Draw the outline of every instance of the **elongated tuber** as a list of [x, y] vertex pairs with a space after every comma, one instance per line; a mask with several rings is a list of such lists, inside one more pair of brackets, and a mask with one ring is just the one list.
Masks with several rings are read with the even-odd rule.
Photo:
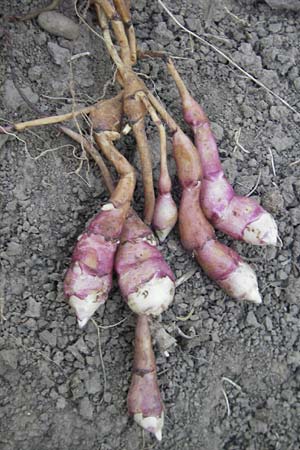
[[189, 138], [179, 129], [173, 135], [173, 152], [177, 167], [178, 176], [183, 189], [179, 211], [179, 227], [181, 242], [186, 249], [193, 252], [197, 260], [204, 271], [224, 289], [227, 294], [236, 299], [247, 300], [259, 304], [261, 299], [258, 289], [256, 275], [249, 265], [244, 262], [237, 253], [217, 240], [213, 228], [207, 220], [201, 208], [199, 200], [201, 188], [201, 168], [198, 153]]
[[236, 195], [233, 189], [225, 177], [220, 161], [217, 146], [210, 125], [209, 121], [200, 105], [193, 99], [179, 75], [172, 61], [169, 60], [168, 65], [169, 71], [174, 79], [180, 94], [182, 102], [184, 119], [192, 128], [194, 133], [196, 146], [199, 152], [203, 174], [200, 198], [201, 206], [205, 215], [214, 226], [216, 228], [236, 239], [243, 240], [251, 244], [258, 245], [276, 245], [278, 236], [277, 226], [272, 216], [266, 211], [253, 199]]
[[125, 220], [129, 209], [135, 186], [135, 174], [133, 168], [114, 146], [109, 137], [119, 136], [117, 131], [120, 124], [122, 107], [122, 93], [111, 100], [106, 100], [100, 103], [90, 116], [95, 132], [95, 139], [100, 145], [102, 150], [114, 166], [120, 175], [120, 179], [115, 189], [111, 194], [109, 202], [105, 204], [91, 222], [84, 233], [80, 236], [73, 252], [71, 265], [66, 275], [64, 286], [65, 294], [76, 313], [80, 328], [84, 326], [100, 305], [106, 301], [112, 285], [112, 275], [115, 255]]
[[127, 401], [129, 414], [133, 416], [135, 421], [143, 428], [149, 432], [154, 434], [157, 439], [161, 442], [162, 436], [162, 430], [164, 423], [164, 409], [158, 385], [155, 358], [152, 347], [151, 337], [147, 315], [141, 315], [137, 317], [135, 337], [135, 346], [132, 379]]
[[173, 199], [171, 191], [172, 189], [172, 184], [168, 169], [167, 158], [167, 141], [165, 128], [151, 103], [143, 91], [138, 94], [148, 111], [159, 132], [160, 140], [160, 173], [158, 185], [158, 195], [156, 199], [154, 213], [152, 222], [152, 226], [160, 242], [163, 242], [176, 224], [178, 216], [177, 207]]

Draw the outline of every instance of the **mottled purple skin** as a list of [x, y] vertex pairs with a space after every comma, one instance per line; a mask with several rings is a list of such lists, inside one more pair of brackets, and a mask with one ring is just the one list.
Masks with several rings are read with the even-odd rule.
[[107, 297], [112, 285], [112, 277], [114, 258], [126, 213], [127, 208], [121, 207], [108, 211], [100, 211], [92, 220], [88, 226], [86, 231], [80, 236], [73, 252], [71, 264], [67, 272], [64, 283], [64, 291], [67, 299], [74, 295], [83, 300], [92, 292], [96, 291], [99, 292], [96, 300], [103, 304]]
[[199, 202], [199, 196], [201, 189], [201, 183], [199, 182], [184, 189], [182, 195], [179, 212], [179, 228], [182, 245], [187, 249], [193, 252], [200, 266], [210, 278], [214, 280], [230, 295], [235, 297], [233, 287], [230, 282], [229, 277], [238, 267], [242, 260], [238, 254], [233, 250], [216, 240], [214, 230], [205, 217]]
[[182, 245], [188, 250], [193, 251], [197, 248], [202, 248], [207, 241], [211, 239], [215, 239], [215, 236], [213, 228], [204, 215], [199, 203], [199, 198], [201, 187], [201, 182], [199, 181], [183, 189], [179, 211], [179, 229]]
[[135, 337], [135, 347], [133, 369], [132, 380], [127, 399], [128, 411], [130, 415], [141, 413], [145, 417], [161, 417], [164, 409], [158, 385], [157, 378], [155, 358], [152, 346], [149, 326], [147, 316], [143, 315], [138, 316]]
[[195, 256], [198, 262], [209, 277], [215, 280], [217, 283], [222, 285], [222, 282], [227, 279], [229, 275], [235, 271], [239, 264], [242, 260], [238, 254], [233, 250], [221, 243], [214, 239], [211, 239], [206, 242], [203, 247], [196, 248], [194, 251]]
[[131, 210], [124, 224], [121, 237], [121, 243], [128, 241], [133, 241], [139, 238], [150, 238], [154, 235], [151, 230], [139, 217], [133, 210]]
[[154, 230], [164, 230], [168, 228], [173, 228], [176, 223], [177, 219], [177, 208], [175, 203], [170, 193], [164, 193], [158, 195], [156, 201], [153, 219], [152, 224]]
[[153, 278], [162, 278], [167, 276], [174, 281], [175, 277], [167, 263], [164, 260], [162, 255], [156, 246], [150, 244], [144, 239], [152, 237], [152, 232], [141, 220], [134, 212], [126, 221], [122, 235], [122, 242], [118, 249], [115, 261], [115, 269], [118, 275], [118, 283], [123, 296], [127, 299], [128, 295], [137, 291], [142, 286]]
[[200, 157], [203, 175], [203, 179], [200, 198], [200, 202], [205, 215], [216, 228], [238, 240], [243, 240], [243, 235], [245, 230], [249, 225], [260, 217], [266, 211], [256, 202], [250, 198], [237, 196], [229, 183], [226, 179], [220, 162], [218, 150], [216, 142], [210, 127], [209, 121], [200, 105], [186, 92], [182, 96], [184, 116], [185, 121], [192, 127], [195, 138], [195, 143], [199, 153]]

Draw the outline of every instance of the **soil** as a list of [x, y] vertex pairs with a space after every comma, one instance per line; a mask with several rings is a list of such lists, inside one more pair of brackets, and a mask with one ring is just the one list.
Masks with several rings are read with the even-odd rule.
[[[265, 2], [233, 0], [211, 2], [192, 0], [166, 2], [179, 21], [230, 56], [244, 69], [256, 77], [294, 108], [294, 112], [268, 91], [254, 83], [211, 48], [180, 30], [158, 3], [139, 0], [133, 7], [133, 17], [139, 46], [144, 49], [164, 50], [177, 57], [176, 64], [193, 94], [204, 107], [213, 124], [225, 170], [238, 193], [247, 194], [261, 177], [253, 195], [274, 215], [279, 227], [282, 246], [275, 248], [257, 248], [219, 236], [237, 250], [256, 269], [263, 298], [262, 306], [236, 302], [227, 297], [197, 266], [195, 260], [181, 248], [177, 228], [161, 249], [178, 278], [191, 271], [195, 274], [177, 288], [174, 304], [156, 323], [156, 351], [160, 386], [166, 409], [166, 421], [161, 445], [145, 433], [127, 416], [126, 403], [133, 354], [134, 318], [120, 297], [116, 284], [106, 305], [95, 316], [97, 323], [106, 326], [123, 322], [111, 328], [99, 329], [107, 382], [106, 391], [99, 354], [97, 330], [92, 322], [83, 330], [78, 329], [74, 315], [64, 300], [62, 283], [76, 239], [107, 196], [97, 168], [92, 162], [83, 161], [79, 172], [81, 151], [52, 126], [41, 127], [13, 136], [0, 136], [1, 187], [0, 254], [1, 261], [0, 390], [0, 450], [133, 450], [137, 449], [266, 450], [295, 450], [300, 448], [299, 428], [300, 418], [299, 266], [300, 262], [300, 97], [300, 41], [299, 12], [271, 9]], [[10, 34], [10, 42], [1, 28], [0, 93], [1, 121], [22, 121], [39, 116], [24, 103], [15, 88], [17, 82], [38, 109], [49, 116], [72, 109], [70, 83], [72, 79], [77, 107], [91, 103], [104, 94], [108, 97], [118, 89], [111, 82], [114, 71], [101, 39], [81, 22], [79, 36], [73, 41], [42, 31], [37, 19], [23, 22], [2, 22]], [[149, 59], [138, 64], [137, 69], [183, 127], [178, 95], [162, 61]], [[25, 13], [48, 2], [2, 0], [2, 16]], [[132, 136], [127, 136], [120, 145], [125, 155], [138, 167]], [[78, 24], [73, 2], [65, 0], [58, 10]], [[177, 340], [165, 354], [161, 340], [162, 329]], [[90, 25], [96, 30], [95, 16], [79, 2], [80, 10]], [[150, 146], [156, 149], [158, 142], [157, 131], [148, 123]], [[170, 153], [170, 165], [177, 200], [180, 192]], [[135, 199], [136, 209], [143, 209], [140, 179]], [[86, 52], [90, 54], [73, 60], [70, 71], [70, 56]], [[158, 174], [158, 154], [153, 156], [156, 179]], [[229, 399], [230, 415], [226, 405], [224, 391]]]

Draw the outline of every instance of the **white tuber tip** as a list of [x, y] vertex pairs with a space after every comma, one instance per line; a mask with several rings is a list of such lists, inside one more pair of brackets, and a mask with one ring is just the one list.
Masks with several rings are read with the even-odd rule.
[[160, 242], [160, 243], [164, 242], [166, 238], [169, 234], [170, 232], [173, 228], [173, 226], [171, 226], [161, 230], [155, 230], [155, 232]]
[[108, 204], [104, 204], [101, 208], [102, 211], [110, 211], [115, 209], [115, 206], [111, 203], [106, 203]]
[[167, 309], [173, 299], [175, 291], [175, 283], [167, 276], [160, 278], [154, 277], [143, 285], [135, 292], [128, 295], [128, 305], [136, 314], [158, 315]]
[[243, 233], [243, 239], [248, 243], [255, 245], [271, 245], [276, 246], [278, 237], [278, 230], [277, 225], [274, 219], [270, 213], [264, 212], [259, 218], [248, 225], [245, 229]]
[[249, 265], [243, 262], [241, 262], [236, 269], [236, 270], [231, 273], [224, 282], [230, 293], [233, 297], [239, 300], [246, 300], [252, 302], [256, 304], [261, 304], [262, 300], [258, 288], [257, 279], [255, 273]]
[[81, 299], [74, 295], [70, 296], [69, 302], [70, 306], [74, 309], [77, 317], [79, 328], [83, 328], [98, 308], [104, 301], [100, 302], [97, 298], [99, 294], [95, 291], [90, 294], [85, 298]]
[[164, 424], [164, 413], [162, 412], [160, 417], [156, 417], [152, 416], [148, 417], [143, 417], [143, 413], [138, 413], [134, 414], [134, 419], [142, 428], [151, 433], [153, 433], [159, 442], [162, 440], [162, 431]]

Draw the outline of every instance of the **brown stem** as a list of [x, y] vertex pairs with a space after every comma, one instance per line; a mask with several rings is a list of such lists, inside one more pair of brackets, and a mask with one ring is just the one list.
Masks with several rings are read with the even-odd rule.
[[124, 71], [124, 64], [117, 51], [116, 50], [111, 38], [107, 19], [104, 12], [98, 3], [95, 3], [95, 7], [99, 24], [102, 30], [104, 40], [108, 51], [113, 61], [117, 67], [117, 68], [121, 74], [122, 75]]
[[127, 3], [123, 0], [114, 0], [114, 2], [115, 6], [123, 21], [124, 22], [127, 33], [131, 56], [131, 63], [133, 66], [136, 62], [137, 58], [137, 51], [135, 31], [131, 21], [130, 6], [128, 1]]
[[105, 132], [95, 134], [95, 139], [97, 143], [101, 150], [109, 161], [113, 164], [120, 176], [120, 179], [116, 187], [111, 196], [111, 201], [115, 204], [122, 204], [128, 201], [131, 202], [135, 187], [136, 179], [135, 173], [133, 167], [129, 163], [125, 157], [116, 149], [106, 132]]
[[86, 151], [94, 160], [98, 166], [100, 170], [105, 184], [110, 194], [114, 191], [115, 187], [109, 170], [101, 155], [97, 150], [88, 140], [78, 133], [64, 126], [59, 125], [59, 129], [76, 142], [83, 146]]
[[155, 199], [153, 182], [152, 169], [152, 164], [150, 151], [146, 134], [145, 130], [145, 126], [144, 117], [139, 120], [132, 125], [133, 132], [137, 143], [137, 147], [141, 161], [142, 173], [144, 189], [145, 204], [144, 205], [144, 220], [147, 225], [151, 224], [153, 216], [155, 205]]
[[[131, 66], [131, 57], [129, 44], [126, 32], [125, 31], [124, 25], [120, 18], [118, 13], [111, 3], [107, 0], [97, 0], [95, 5], [97, 12], [98, 18], [99, 20], [99, 7], [102, 9], [106, 16], [110, 21], [117, 40], [120, 47], [121, 58], [125, 65]], [[103, 29], [101, 24], [105, 25], [101, 18], [101, 23], [99, 22], [102, 29]]]
[[160, 179], [159, 183], [160, 193], [169, 193], [172, 187], [171, 184], [171, 180], [169, 174], [167, 162], [167, 140], [165, 128], [162, 123], [155, 110], [149, 101], [145, 93], [139, 93], [138, 95], [141, 99], [148, 111], [154, 123], [158, 129], [160, 137]]
[[23, 131], [27, 128], [31, 128], [32, 127], [45, 125], [59, 123], [64, 121], [69, 120], [81, 114], [87, 114], [91, 112], [95, 107], [95, 105], [91, 105], [93, 106], [86, 107], [80, 110], [60, 115], [55, 116], [45, 117], [28, 121], [14, 124], [14, 129], [17, 131]]

